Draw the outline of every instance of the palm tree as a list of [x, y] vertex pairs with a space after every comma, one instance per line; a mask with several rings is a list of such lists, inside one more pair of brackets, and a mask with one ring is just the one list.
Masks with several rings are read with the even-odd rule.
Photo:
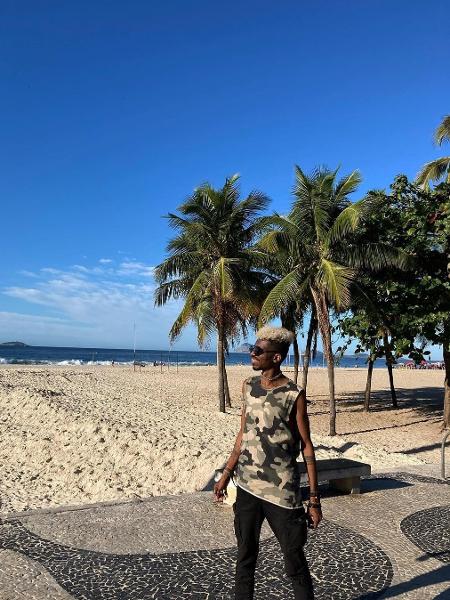
[[[265, 255], [264, 266], [267, 276], [265, 281], [260, 291], [260, 306], [262, 307], [266, 298], [275, 285], [291, 270], [293, 266], [291, 257], [280, 249], [280, 252], [267, 254], [264, 243], [260, 243], [261, 239], [256, 245]], [[286, 328], [294, 333], [293, 345], [294, 361], [294, 371], [293, 380], [297, 384], [300, 361], [300, 355], [297, 336], [298, 331], [301, 329], [307, 306], [302, 306], [295, 301], [283, 305], [277, 314], [271, 314], [272, 317], [276, 316], [280, 318], [282, 326]], [[266, 226], [267, 218], [263, 218], [258, 221], [263, 232]], [[255, 325], [261, 325], [263, 321], [259, 318]]]
[[357, 170], [337, 181], [337, 171], [331, 171], [325, 168], [318, 168], [310, 175], [305, 175], [298, 165], [295, 169], [294, 201], [290, 212], [287, 216], [275, 215], [264, 220], [266, 225], [272, 229], [262, 238], [261, 244], [267, 251], [276, 253], [281, 250], [292, 258], [293, 267], [270, 292], [261, 310], [260, 321], [265, 321], [280, 313], [282, 307], [295, 301], [299, 303], [311, 301], [320, 332], [328, 370], [330, 409], [330, 435], [336, 435], [336, 422], [334, 360], [331, 336], [330, 310], [338, 312], [348, 308], [350, 301], [350, 288], [357, 279], [359, 267], [380, 268], [394, 259], [395, 252], [378, 244], [354, 244], [355, 237], [352, 235], [364, 214], [372, 209], [371, 198], [352, 204], [348, 196], [358, 188], [361, 178]]
[[[444, 180], [448, 183], [450, 183], [450, 156], [446, 156], [435, 160], [425, 164], [422, 168], [417, 177], [417, 184], [428, 190], [430, 186], [430, 182]], [[434, 141], [436, 145], [441, 146], [445, 141], [450, 142], [450, 115], [446, 115], [434, 133]]]
[[225, 358], [229, 343], [238, 338], [240, 333], [245, 334], [248, 322], [259, 310], [258, 304], [261, 284], [266, 275], [254, 268], [264, 260], [261, 251], [253, 247], [259, 213], [267, 207], [269, 200], [263, 193], [253, 191], [243, 200], [239, 199], [238, 174], [226, 179], [223, 188], [215, 189], [208, 183], [202, 185], [177, 209], [182, 215], [168, 214], [169, 223], [178, 233], [167, 245], [169, 255], [155, 270], [155, 276], [158, 286], [155, 292], [155, 304], [161, 306], [171, 299], [184, 298], [184, 305], [170, 332], [170, 337], [173, 341], [190, 321], [197, 326], [198, 342], [201, 348], [213, 333], [217, 333], [217, 353], [219, 410], [225, 413], [225, 399], [227, 386]]

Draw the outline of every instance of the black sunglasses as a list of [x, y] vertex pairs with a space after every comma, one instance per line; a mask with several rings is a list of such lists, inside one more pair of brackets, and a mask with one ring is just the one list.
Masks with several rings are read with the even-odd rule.
[[249, 352], [250, 354], [254, 354], [255, 356], [259, 356], [265, 353], [277, 353], [277, 351], [271, 350], [265, 350], [259, 346], [257, 345], [250, 345], [249, 348]]

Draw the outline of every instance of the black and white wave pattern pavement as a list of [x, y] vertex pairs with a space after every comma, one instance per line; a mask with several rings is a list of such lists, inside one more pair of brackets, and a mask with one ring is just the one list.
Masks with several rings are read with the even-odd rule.
[[[61, 587], [77, 600], [185, 600], [230, 600], [233, 596], [233, 582], [236, 548], [157, 554], [113, 554], [91, 551], [65, 546], [42, 538], [27, 529], [18, 521], [0, 522], [0, 550], [11, 550], [22, 554], [43, 566]], [[392, 565], [387, 555], [371, 541], [347, 528], [325, 520], [319, 529], [311, 533], [305, 550], [315, 585], [316, 600], [376, 599], [390, 584], [393, 574]], [[290, 584], [283, 571], [283, 561], [277, 541], [272, 537], [262, 542], [257, 570], [256, 600], [281, 600], [292, 597]]]
[[403, 534], [414, 544], [429, 556], [445, 563], [450, 563], [450, 506], [438, 506], [416, 512], [403, 519], [400, 525]]

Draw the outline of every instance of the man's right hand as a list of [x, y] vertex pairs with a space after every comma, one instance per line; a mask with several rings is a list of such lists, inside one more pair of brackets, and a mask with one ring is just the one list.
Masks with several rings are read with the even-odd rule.
[[223, 502], [224, 496], [226, 495], [226, 491], [229, 479], [229, 477], [224, 474], [221, 478], [214, 486], [214, 501], [217, 502]]

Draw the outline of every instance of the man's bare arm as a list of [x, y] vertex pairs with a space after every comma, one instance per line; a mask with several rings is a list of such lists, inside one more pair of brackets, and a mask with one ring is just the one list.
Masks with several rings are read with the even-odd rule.
[[306, 467], [310, 489], [310, 495], [313, 496], [318, 492], [318, 481], [314, 448], [311, 440], [310, 433], [309, 419], [307, 412], [306, 394], [303, 390], [299, 395], [296, 402], [297, 406], [296, 416], [297, 424], [301, 439], [301, 450]]
[[[238, 462], [241, 451], [242, 438], [245, 424], [245, 404], [243, 404], [241, 415], [240, 429], [237, 435], [235, 443], [231, 454], [226, 463], [221, 479], [214, 485], [214, 493], [216, 497], [216, 500], [221, 500], [231, 475], [235, 468]], [[245, 386], [245, 380], [243, 386], [243, 393]]]
[[245, 407], [243, 407], [241, 417], [241, 422], [240, 429], [237, 435], [235, 443], [231, 454], [226, 464], [225, 469], [232, 473], [236, 466], [240, 456], [241, 450], [242, 439], [245, 421]]
[[316, 463], [314, 449], [310, 435], [309, 419], [307, 413], [306, 393], [303, 390], [299, 395], [296, 402], [297, 404], [296, 417], [298, 429], [301, 437], [301, 449], [306, 467], [310, 488], [310, 501], [308, 505], [308, 519], [312, 528], [317, 528], [322, 518], [319, 493], [318, 490], [318, 481]]

